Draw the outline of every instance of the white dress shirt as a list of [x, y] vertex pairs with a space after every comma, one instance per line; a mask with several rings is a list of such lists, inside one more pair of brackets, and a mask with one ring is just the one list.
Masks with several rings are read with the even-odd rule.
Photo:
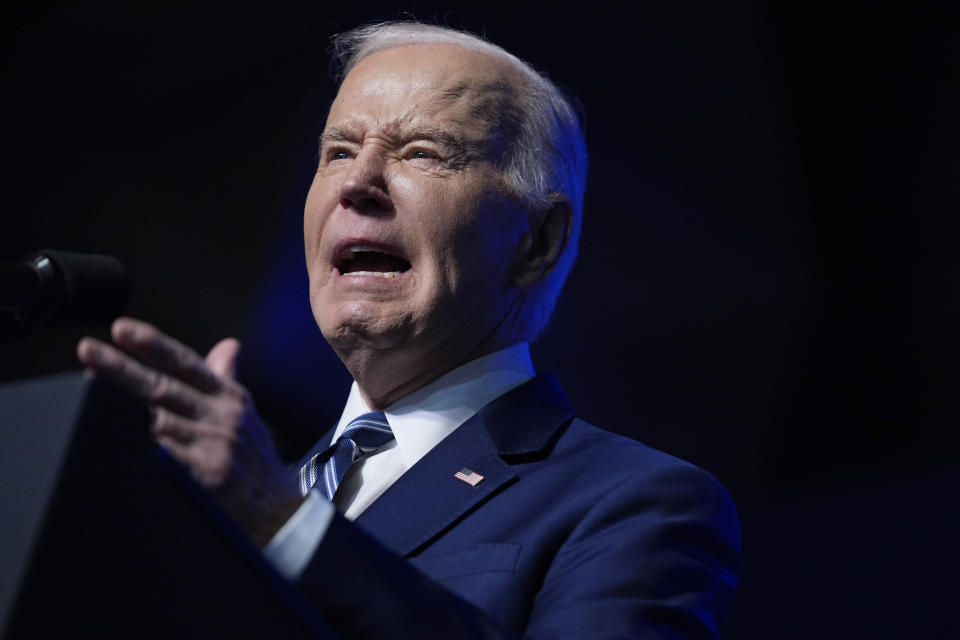
[[[521, 342], [464, 364], [392, 404], [383, 411], [396, 439], [351, 465], [338, 489], [336, 499], [348, 519], [355, 519], [402, 475], [442, 440], [470, 418], [482, 407], [535, 375], [527, 342]], [[317, 490], [311, 490], [303, 504], [294, 515], [277, 533], [264, 550], [267, 557], [282, 574], [293, 580], [302, 572], [327, 529], [336, 508]], [[334, 443], [349, 423], [357, 417], [370, 411], [354, 382], [339, 422], [330, 443]]]

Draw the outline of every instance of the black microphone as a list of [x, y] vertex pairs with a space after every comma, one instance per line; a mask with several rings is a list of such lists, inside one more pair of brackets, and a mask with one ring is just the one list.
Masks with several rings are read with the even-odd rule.
[[18, 262], [0, 262], [0, 312], [5, 320], [0, 326], [10, 325], [26, 331], [35, 326], [81, 326], [108, 323], [122, 313], [129, 299], [130, 283], [126, 268], [115, 258], [105, 255], [72, 253], [49, 249], [43, 249], [31, 258]]

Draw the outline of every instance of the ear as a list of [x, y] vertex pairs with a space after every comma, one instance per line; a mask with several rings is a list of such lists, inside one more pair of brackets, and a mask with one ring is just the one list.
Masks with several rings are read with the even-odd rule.
[[553, 194], [548, 198], [550, 205], [546, 212], [536, 220], [532, 220], [531, 230], [523, 236], [519, 249], [520, 253], [517, 267], [512, 282], [522, 289], [528, 289], [546, 280], [566, 248], [573, 226], [573, 210], [568, 197], [561, 194]]

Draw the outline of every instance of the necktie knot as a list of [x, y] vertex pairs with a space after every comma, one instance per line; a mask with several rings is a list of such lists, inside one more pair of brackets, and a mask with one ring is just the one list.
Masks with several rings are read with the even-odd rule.
[[345, 428], [333, 446], [314, 456], [301, 468], [299, 476], [300, 491], [304, 496], [316, 484], [325, 494], [331, 500], [351, 464], [367, 453], [383, 446], [393, 439], [393, 434], [383, 412], [370, 412], [353, 419]]
[[384, 413], [380, 412], [370, 412], [357, 417], [349, 423], [340, 436], [338, 443], [345, 439], [351, 440], [357, 444], [361, 450], [365, 451], [378, 448], [393, 439], [393, 435]]

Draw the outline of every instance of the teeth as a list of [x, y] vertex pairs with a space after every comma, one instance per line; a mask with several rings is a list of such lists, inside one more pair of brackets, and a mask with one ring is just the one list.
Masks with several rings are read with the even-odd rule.
[[340, 260], [351, 259], [354, 254], [361, 252], [369, 252], [384, 253], [382, 250], [376, 247], [368, 245], [354, 245], [352, 246], [344, 247], [339, 256]]
[[400, 275], [402, 272], [385, 272], [363, 271], [355, 271], [344, 275], [349, 276], [376, 276], [389, 279]]
[[339, 257], [341, 260], [352, 259], [354, 254], [361, 252], [379, 252], [378, 248], [366, 245], [354, 245], [352, 246], [344, 247], [341, 251]]

